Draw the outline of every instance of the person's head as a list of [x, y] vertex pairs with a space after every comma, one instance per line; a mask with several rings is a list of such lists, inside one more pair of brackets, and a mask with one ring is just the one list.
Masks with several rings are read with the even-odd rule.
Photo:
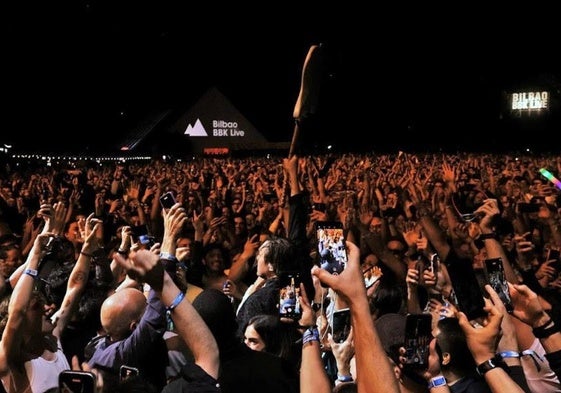
[[265, 240], [259, 248], [256, 256], [257, 266], [257, 275], [261, 277], [266, 278], [276, 275], [280, 270], [293, 270], [291, 268], [295, 260], [295, 254], [293, 246], [286, 238], [275, 237]]
[[468, 347], [465, 336], [457, 318], [444, 318], [439, 320], [433, 334], [436, 338], [436, 351], [438, 355], [442, 371], [451, 371], [461, 376], [470, 375], [474, 373], [476, 365], [472, 355]]
[[333, 393], [355, 393], [359, 392], [357, 387], [356, 382], [352, 381], [348, 382], [344, 382], [337, 385], [333, 387], [332, 392]]
[[370, 303], [371, 314], [377, 318], [387, 313], [399, 313], [401, 310], [404, 303], [404, 294], [400, 285], [397, 284], [395, 277], [389, 272], [385, 274], [379, 279], [380, 283], [374, 294], [370, 299], [369, 303]]
[[213, 288], [203, 290], [194, 300], [192, 304], [206, 324], [214, 336], [220, 351], [222, 353], [224, 349], [239, 342], [238, 338], [236, 338], [236, 334], [238, 326], [234, 309], [229, 298], [223, 292]]
[[249, 212], [245, 214], [246, 228], [247, 226], [248, 231], [251, 230], [257, 225], [256, 216], [253, 212]]
[[219, 243], [211, 243], [204, 247], [202, 254], [204, 264], [208, 273], [222, 274], [226, 268], [227, 270], [231, 265], [231, 259], [230, 254], [226, 248]]
[[245, 219], [243, 215], [237, 213], [233, 215], [234, 229], [236, 237], [237, 236], [247, 236], [247, 228]]
[[244, 331], [244, 343], [253, 350], [259, 351], [276, 352], [279, 341], [280, 321], [278, 317], [273, 315], [260, 314], [253, 317], [249, 320]]
[[101, 307], [101, 323], [103, 328], [112, 341], [118, 341], [128, 337], [138, 324], [145, 310], [146, 304], [146, 297], [140, 290], [132, 288], [127, 288], [118, 291], [107, 298], [103, 303]]
[[11, 243], [6, 245], [0, 245], [0, 273], [3, 277], [7, 278], [23, 263], [23, 259], [21, 251], [20, 245], [15, 243]]

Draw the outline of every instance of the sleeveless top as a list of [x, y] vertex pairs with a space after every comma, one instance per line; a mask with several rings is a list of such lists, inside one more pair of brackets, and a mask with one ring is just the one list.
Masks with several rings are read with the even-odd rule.
[[26, 361], [24, 365], [31, 388], [31, 393], [42, 393], [53, 388], [58, 388], [58, 376], [61, 371], [70, 369], [69, 364], [62, 350], [60, 340], [57, 340], [57, 351], [54, 356], [53, 360], [47, 360], [41, 357]]

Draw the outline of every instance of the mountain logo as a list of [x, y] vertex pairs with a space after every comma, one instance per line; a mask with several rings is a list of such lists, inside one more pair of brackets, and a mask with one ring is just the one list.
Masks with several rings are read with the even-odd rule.
[[184, 133], [185, 135], [194, 136], [208, 136], [207, 132], [206, 131], [199, 118], [198, 117], [193, 127], [189, 123]]

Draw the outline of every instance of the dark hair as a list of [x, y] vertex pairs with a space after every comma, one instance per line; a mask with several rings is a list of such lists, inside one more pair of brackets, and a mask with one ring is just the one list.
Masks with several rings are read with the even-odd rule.
[[207, 254], [212, 251], [215, 250], [219, 250], [222, 256], [224, 264], [224, 267], [227, 269], [231, 267], [232, 261], [229, 250], [221, 244], [220, 243], [212, 242], [214, 243], [210, 243], [203, 248], [202, 255], [203, 258], [206, 258]]
[[[452, 370], [459, 373], [462, 376], [473, 375], [477, 366], [469, 349], [467, 343], [465, 336], [457, 318], [445, 318], [438, 321], [437, 325], [439, 332], [436, 337], [437, 341], [436, 346], [436, 350], [443, 370]], [[447, 365], [442, 364], [443, 356], [444, 353], [450, 353], [450, 361]]]
[[265, 344], [264, 352], [268, 352], [280, 357], [289, 358], [291, 354], [292, 340], [287, 329], [288, 325], [280, 322], [280, 320], [277, 315], [262, 314], [254, 316], [249, 320], [244, 328], [244, 332], [248, 326], [252, 325], [255, 330], [259, 335]]
[[374, 295], [369, 301], [371, 313], [379, 317], [382, 315], [389, 313], [399, 313], [403, 306], [404, 296], [402, 289], [392, 277], [391, 274], [384, 274], [380, 279], [380, 283]]
[[358, 392], [356, 382], [352, 381], [353, 382], [347, 382], [341, 383], [333, 387], [332, 392], [333, 393], [356, 393]]
[[281, 237], [275, 237], [277, 236], [267, 239], [262, 246], [266, 247], [267, 251], [264, 256], [266, 263], [270, 263], [276, 272], [292, 270], [298, 270], [296, 265], [296, 254], [293, 246], [288, 239]]

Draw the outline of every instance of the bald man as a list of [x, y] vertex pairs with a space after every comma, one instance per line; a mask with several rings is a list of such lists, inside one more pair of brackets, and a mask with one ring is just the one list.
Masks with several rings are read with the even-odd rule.
[[167, 348], [163, 336], [166, 329], [165, 307], [152, 289], [151, 289], [147, 299], [142, 292], [134, 288], [125, 288], [116, 292], [107, 298], [102, 305], [100, 314], [102, 326], [107, 335], [98, 341], [94, 352], [88, 363], [89, 367], [100, 369], [106, 373], [110, 373], [115, 377], [119, 375], [119, 369], [123, 365], [139, 368], [139, 374], [158, 389], [162, 389], [166, 382], [165, 369], [168, 364]]

